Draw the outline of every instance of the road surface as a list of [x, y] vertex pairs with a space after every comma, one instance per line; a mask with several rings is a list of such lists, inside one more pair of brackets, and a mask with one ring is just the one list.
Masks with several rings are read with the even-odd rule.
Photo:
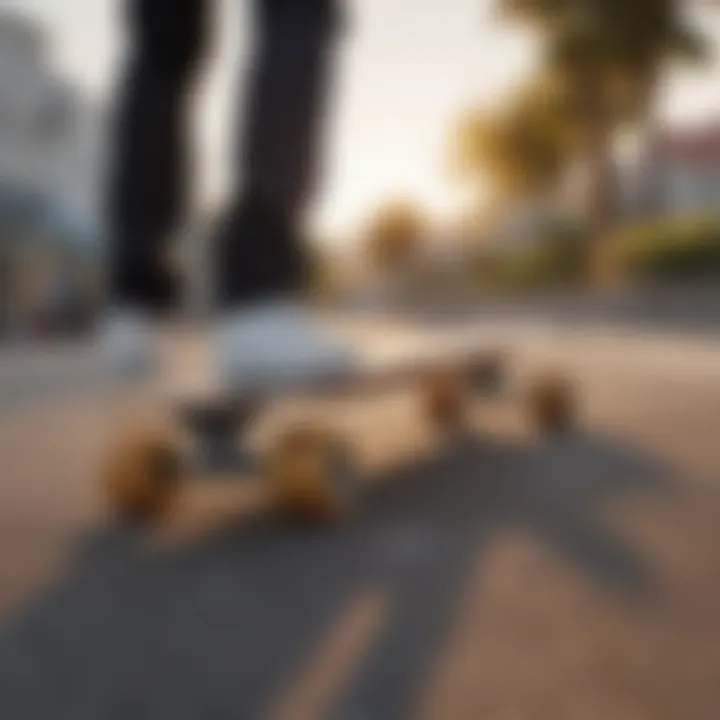
[[[420, 421], [407, 396], [344, 411], [372, 480], [362, 510], [348, 523], [319, 529], [290, 527], [265, 513], [262, 489], [253, 484], [192, 487], [165, 525], [146, 535], [122, 531], [109, 523], [97, 491], [93, 467], [122, 418], [155, 405], [155, 385], [130, 389], [108, 386], [93, 375], [87, 351], [72, 346], [49, 352], [11, 351], [0, 360], [0, 718], [269, 718], [349, 720], [475, 720], [479, 718], [571, 720], [706, 719], [720, 716], [720, 503], [720, 339], [603, 328], [529, 326], [513, 327], [519, 372], [548, 363], [563, 363], [583, 393], [583, 428], [572, 436], [551, 444], [536, 437], [517, 407], [506, 402], [472, 408], [472, 438], [447, 444]], [[361, 323], [350, 331], [364, 343], [399, 348], [418, 339], [407, 330]], [[467, 318], [450, 330], [418, 335], [422, 342], [483, 341], [490, 331]], [[203, 354], [193, 332], [169, 336], [167, 349], [191, 369]]]

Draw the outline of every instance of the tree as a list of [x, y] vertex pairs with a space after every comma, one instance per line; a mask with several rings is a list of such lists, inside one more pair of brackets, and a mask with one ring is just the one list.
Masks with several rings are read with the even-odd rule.
[[591, 211], [599, 229], [607, 223], [612, 212], [608, 202], [612, 194], [608, 189], [609, 169], [612, 164], [612, 141], [615, 129], [622, 123], [635, 123], [646, 128], [653, 123], [657, 91], [667, 64], [677, 60], [699, 61], [707, 57], [709, 50], [704, 37], [687, 23], [683, 16], [681, 0], [499, 0], [501, 10], [507, 18], [530, 23], [543, 37], [545, 71], [553, 76], [563, 98], [561, 115], [557, 118], [574, 144], [575, 152], [586, 160], [591, 169], [592, 187]]
[[451, 153], [453, 164], [461, 178], [487, 184], [493, 203], [501, 205], [519, 198], [541, 194], [553, 188], [559, 179], [564, 165], [565, 152], [561, 130], [557, 122], [558, 115], [557, 100], [553, 85], [537, 79], [520, 89], [503, 109], [487, 112], [481, 110], [470, 112], [461, 120], [452, 140]]
[[393, 200], [378, 208], [367, 223], [364, 235], [365, 239], [365, 249], [372, 265], [377, 269], [395, 271], [407, 265], [419, 248], [426, 225], [426, 219], [416, 205], [406, 200]]

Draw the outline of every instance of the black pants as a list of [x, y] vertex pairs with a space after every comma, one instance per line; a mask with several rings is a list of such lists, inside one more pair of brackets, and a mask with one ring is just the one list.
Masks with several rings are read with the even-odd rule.
[[[216, 259], [218, 295], [222, 305], [233, 305], [294, 289], [304, 281], [306, 263], [300, 235], [302, 216], [316, 173], [318, 146], [333, 42], [339, 23], [338, 0], [254, 0], [255, 57], [245, 104], [247, 110], [246, 133], [232, 162], [236, 176], [230, 198], [217, 230]], [[114, 159], [111, 167], [108, 220], [111, 245], [111, 292], [117, 302], [164, 309], [177, 295], [177, 283], [167, 264], [169, 244], [185, 208], [193, 173], [187, 124], [193, 79], [208, 44], [209, 0], [127, 0], [131, 39], [130, 61], [119, 93]]]

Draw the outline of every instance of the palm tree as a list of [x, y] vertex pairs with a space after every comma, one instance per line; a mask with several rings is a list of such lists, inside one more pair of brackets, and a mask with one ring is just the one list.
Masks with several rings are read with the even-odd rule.
[[562, 121], [576, 151], [591, 167], [591, 213], [600, 231], [612, 216], [609, 180], [612, 163], [612, 140], [615, 129], [622, 123], [633, 123], [645, 129], [654, 124], [657, 92], [668, 63], [678, 60], [698, 61], [708, 57], [708, 46], [702, 34], [690, 26], [684, 18], [680, 0], [499, 0], [500, 8], [506, 17], [531, 23], [544, 38], [545, 64], [548, 72], [555, 77], [564, 99]]
[[553, 88], [538, 78], [523, 87], [511, 97], [507, 105], [493, 111], [474, 110], [462, 118], [452, 139], [451, 156], [455, 171], [460, 178], [479, 183], [490, 195], [491, 204], [499, 208], [518, 199], [546, 193], [554, 187], [559, 179], [564, 163], [565, 152], [557, 118]]

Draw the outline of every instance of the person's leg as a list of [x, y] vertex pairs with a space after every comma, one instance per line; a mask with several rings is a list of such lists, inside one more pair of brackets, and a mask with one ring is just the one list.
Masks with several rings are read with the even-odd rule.
[[306, 259], [301, 236], [303, 215], [316, 178], [334, 44], [341, 21], [338, 0], [255, 0], [253, 7], [255, 35], [255, 57], [249, 79], [249, 90], [245, 99], [246, 131], [239, 151], [235, 193], [220, 230], [219, 245], [219, 298], [223, 307], [230, 308], [299, 289], [305, 280]]
[[178, 285], [167, 265], [169, 243], [185, 204], [188, 181], [187, 105], [191, 81], [204, 47], [207, 28], [207, 0], [126, 0], [129, 31], [129, 55], [126, 70], [119, 89], [112, 167], [109, 185], [108, 229], [110, 244], [110, 296], [112, 304], [146, 311], [166, 308], [177, 300]]
[[255, 0], [256, 56], [251, 72], [246, 132], [239, 162], [242, 184], [224, 220], [219, 239], [219, 297], [222, 309], [218, 350], [220, 385], [231, 386], [293, 382], [302, 377], [344, 369], [350, 359], [348, 353], [322, 334], [304, 309], [301, 298], [308, 265], [302, 235], [303, 217], [316, 178], [334, 40], [341, 23], [339, 0]]

